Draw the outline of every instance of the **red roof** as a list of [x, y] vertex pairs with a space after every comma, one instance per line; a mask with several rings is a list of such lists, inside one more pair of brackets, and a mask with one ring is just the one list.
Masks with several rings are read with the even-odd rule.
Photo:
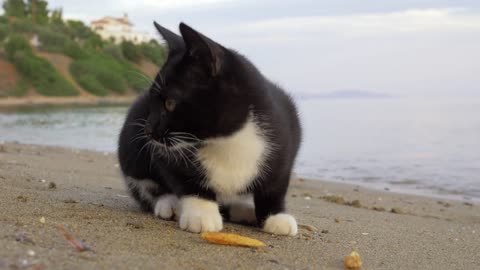
[[104, 18], [97, 20], [91, 22], [91, 24], [108, 24], [109, 20], [117, 21], [119, 23], [132, 26], [132, 23], [126, 18], [118, 18], [108, 17], [104, 17]]

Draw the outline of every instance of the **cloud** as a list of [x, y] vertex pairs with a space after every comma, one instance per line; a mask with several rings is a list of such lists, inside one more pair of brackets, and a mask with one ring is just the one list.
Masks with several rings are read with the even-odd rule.
[[[176, 9], [188, 8], [189, 9], [202, 7], [209, 8], [212, 6], [229, 2], [233, 2], [237, 0], [184, 0], [180, 1], [176, 0], [145, 0], [141, 2], [142, 8], [155, 8], [162, 12], [169, 11]], [[122, 1], [117, 1], [118, 5], [119, 5], [127, 9], [134, 8], [138, 7], [138, 3], [134, 1], [126, 0], [120, 0]]]
[[276, 35], [282, 33], [287, 33], [297, 35], [302, 35], [323, 33], [328, 33], [341, 36], [352, 37], [356, 37], [405, 34], [405, 33], [440, 32], [480, 31], [480, 15], [469, 13], [464, 9], [443, 8], [445, 9], [416, 9], [386, 13], [359, 14], [347, 15], [313, 16], [291, 17], [282, 18], [249, 22], [239, 26], [239, 30], [250, 33]]

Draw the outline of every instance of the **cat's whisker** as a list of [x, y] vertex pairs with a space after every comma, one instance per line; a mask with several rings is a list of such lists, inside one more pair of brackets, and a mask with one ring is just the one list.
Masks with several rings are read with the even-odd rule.
[[140, 134], [138, 134], [131, 139], [129, 143], [130, 143], [130, 144], [140, 140], [142, 139], [146, 139], [149, 137], [145, 134], [143, 134], [143, 132]]
[[129, 126], [136, 126], [141, 128], [145, 128], [145, 124], [137, 123], [130, 123]]
[[190, 148], [195, 148], [196, 150], [195, 142], [190, 142], [178, 137], [171, 137], [172, 141], [174, 141], [177, 149]]
[[142, 130], [141, 130], [137, 132], [131, 139], [130, 143], [136, 140], [140, 137], [147, 137], [147, 133], [146, 135], [145, 132]]
[[148, 77], [144, 74], [134, 70], [129, 70], [126, 72], [129, 72], [139, 76], [139, 77], [143, 79], [150, 84], [156, 87], [158, 87], [159, 92], [160, 91], [162, 87], [154, 80]]
[[[158, 73], [160, 80], [163, 86], [164, 84], [165, 86], [165, 79], [163, 75], [161, 74], [163, 73]], [[166, 72], [167, 72], [165, 69], [165, 74], [166, 76]]]
[[187, 152], [193, 156], [191, 157], [195, 157], [195, 155], [194, 151], [198, 150], [197, 149], [194, 145], [187, 143], [175, 137], [171, 137], [170, 140], [176, 144], [181, 145], [182, 146], [178, 148], [176, 152], [185, 157], [191, 164], [195, 164], [196, 163], [192, 161], [186, 152]]
[[137, 137], [132, 139], [130, 142], [130, 144], [137, 142], [143, 139], [147, 139], [147, 136], [137, 136]]
[[143, 118], [138, 118], [133, 121], [135, 122], [139, 122], [140, 121], [147, 122], [147, 120]]
[[179, 139], [190, 140], [196, 142], [202, 141], [198, 139], [193, 137], [184, 136], [180, 135], [175, 135], [177, 136], [172, 136]]
[[185, 132], [171, 132], [170, 134], [174, 136], [179, 135], [183, 135], [191, 137], [198, 139], [198, 137], [193, 134]]
[[149, 171], [152, 171], [152, 168], [155, 156], [156, 150], [156, 146], [155, 144], [150, 142], [150, 158]]
[[169, 139], [170, 142], [174, 143], [174, 147], [179, 145], [181, 146], [173, 150], [175, 150], [176, 154], [177, 152], [181, 157], [185, 158], [185, 153], [183, 151], [184, 146], [182, 146], [181, 145], [184, 142], [173, 137], [172, 137], [170, 138]]
[[136, 162], [145, 148], [150, 142], [151, 141], [149, 141], [145, 143], [141, 148], [137, 155], [135, 162]]

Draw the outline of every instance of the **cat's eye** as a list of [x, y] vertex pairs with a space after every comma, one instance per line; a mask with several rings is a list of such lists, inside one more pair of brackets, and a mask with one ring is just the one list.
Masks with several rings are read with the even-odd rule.
[[165, 107], [167, 111], [172, 112], [173, 112], [176, 106], [176, 103], [174, 99], [168, 98], [165, 101]]

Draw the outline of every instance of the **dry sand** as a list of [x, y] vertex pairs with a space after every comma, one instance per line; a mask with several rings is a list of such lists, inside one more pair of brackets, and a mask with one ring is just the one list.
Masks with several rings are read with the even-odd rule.
[[[315, 233], [301, 228], [297, 237], [286, 237], [269, 235], [255, 228], [226, 223], [224, 231], [237, 233], [264, 241], [269, 247], [260, 249], [220, 246], [207, 243], [196, 234], [181, 231], [173, 221], [164, 221], [140, 212], [124, 190], [115, 155], [50, 147], [10, 144], [2, 144], [0, 148], [0, 268], [53, 269], [344, 269], [344, 256], [356, 249], [364, 259], [364, 269], [478, 269], [480, 258], [480, 207], [467, 203], [396, 194], [369, 190], [348, 185], [318, 181], [294, 180], [288, 195], [288, 207], [301, 224], [309, 224], [319, 229]], [[56, 226], [61, 225], [91, 246], [93, 251], [77, 252], [65, 239]], [[324, 197], [328, 195], [336, 195], [341, 197]], [[39, 222], [43, 216], [46, 223]]]

